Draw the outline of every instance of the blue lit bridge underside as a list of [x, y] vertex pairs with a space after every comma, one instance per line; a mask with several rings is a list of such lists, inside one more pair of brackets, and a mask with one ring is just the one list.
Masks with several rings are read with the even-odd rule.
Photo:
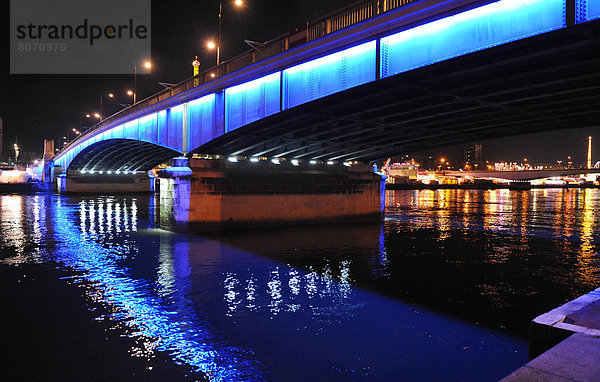
[[150, 169], [169, 159], [181, 154], [179, 152], [165, 147], [142, 141], [127, 139], [108, 139], [100, 142], [83, 150], [80, 154], [75, 157], [71, 163], [70, 167], [77, 169], [85, 169], [89, 171], [101, 171], [107, 169], [113, 169], [117, 171], [135, 171], [139, 169]]
[[[75, 142], [55, 158], [55, 164], [71, 170], [146, 170], [176, 155], [195, 153], [348, 161], [352, 160], [373, 161], [397, 154], [463, 142], [560, 129], [600, 126], [600, 1], [566, 0], [502, 0], [497, 2], [433, 1], [419, 2], [342, 30], [203, 85], [165, 99], [140, 111], [115, 116]], [[471, 9], [460, 8], [467, 3]]]

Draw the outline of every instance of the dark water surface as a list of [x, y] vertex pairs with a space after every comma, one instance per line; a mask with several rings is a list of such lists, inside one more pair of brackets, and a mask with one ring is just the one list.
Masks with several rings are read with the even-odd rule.
[[598, 190], [544, 190], [516, 191], [424, 190], [388, 192], [386, 219], [383, 224], [326, 225], [278, 230], [267, 229], [213, 236], [168, 232], [169, 217], [162, 215], [151, 196], [70, 197], [51, 195], [0, 195], [0, 290], [1, 380], [249, 380], [290, 381], [415, 380], [496, 381], [527, 362], [527, 326], [533, 317], [600, 286], [599, 242], [600, 195]]

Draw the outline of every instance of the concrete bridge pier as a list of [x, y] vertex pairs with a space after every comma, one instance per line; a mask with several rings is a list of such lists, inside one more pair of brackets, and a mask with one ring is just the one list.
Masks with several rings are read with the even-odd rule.
[[185, 157], [178, 157], [173, 159], [172, 166], [159, 172], [159, 176], [157, 180], [160, 198], [160, 215], [162, 223], [185, 223], [189, 222], [191, 195], [191, 179], [193, 173], [189, 166], [189, 159]]
[[385, 176], [375, 173], [372, 166], [350, 166], [295, 162], [282, 159], [273, 161], [259, 160], [212, 160], [175, 158], [172, 167], [159, 172], [161, 218], [171, 216], [175, 224], [184, 224], [194, 228], [213, 230], [270, 225], [308, 224], [322, 222], [343, 222], [359, 220], [381, 220], [384, 204]]

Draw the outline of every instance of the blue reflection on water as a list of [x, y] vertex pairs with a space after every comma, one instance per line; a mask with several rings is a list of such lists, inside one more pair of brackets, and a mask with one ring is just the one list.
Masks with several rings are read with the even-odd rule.
[[[80, 211], [90, 211], [88, 222], [85, 213], [80, 214], [80, 224], [76, 224], [76, 217], [63, 199], [59, 199], [62, 205], [58, 208], [52, 208], [55, 234], [60, 238], [60, 245], [53, 252], [54, 259], [76, 270], [86, 272], [82, 277], [87, 281], [92, 282], [97, 292], [95, 296], [99, 301], [111, 304], [114, 308], [114, 313], [108, 318], [122, 323], [132, 329], [131, 336], [144, 338], [144, 347], [138, 356], [146, 356], [155, 349], [170, 352], [176, 362], [192, 366], [195, 370], [205, 373], [213, 380], [242, 380], [250, 378], [263, 379], [256, 362], [241, 357], [237, 349], [223, 345], [215, 346], [215, 341], [206, 324], [198, 320], [192, 309], [179, 310], [187, 306], [178, 304], [169, 308], [160, 296], [149, 294], [157, 286], [145, 279], [133, 279], [131, 270], [118, 263], [132, 254], [128, 239], [120, 245], [114, 242], [101, 244], [93, 240], [111, 237], [114, 233], [108, 223], [116, 218], [108, 212], [114, 208], [109, 200], [109, 210], [105, 212], [103, 200], [96, 204], [93, 200], [87, 207], [85, 202], [80, 202]], [[137, 229], [137, 208], [134, 200], [129, 208], [123, 205], [125, 220], [119, 230], [134, 233]], [[175, 274], [164, 268], [159, 271], [159, 287], [163, 296], [171, 293]], [[90, 230], [82, 232], [76, 228], [88, 226]], [[175, 252], [170, 255], [177, 258], [180, 254]]]
[[[87, 291], [95, 303], [110, 305], [112, 314], [98, 318], [113, 321], [124, 334], [139, 340], [140, 346], [131, 350], [133, 356], [151, 358], [156, 351], [168, 352], [175, 362], [204, 373], [212, 380], [371, 380], [388, 380], [392, 379], [425, 380], [497, 380], [524, 363], [527, 358], [526, 342], [409, 304], [360, 289], [353, 285], [350, 259], [305, 268], [298, 268], [211, 240], [167, 232], [154, 227], [152, 219], [144, 220], [137, 215], [141, 210], [137, 199], [109, 197], [78, 200], [61, 197], [40, 197], [33, 205], [36, 225], [45, 233], [35, 240], [53, 240], [54, 247], [41, 245], [44, 259], [56, 261], [81, 272], [81, 280], [94, 286]], [[376, 230], [371, 241], [378, 256], [372, 257], [370, 271], [374, 278], [387, 277], [389, 261], [383, 242], [383, 231]], [[14, 214], [12, 245], [22, 249], [19, 237], [28, 235], [22, 216]], [[26, 214], [30, 214], [31, 204], [12, 201]], [[349, 250], [345, 243], [340, 243], [340, 250]]]

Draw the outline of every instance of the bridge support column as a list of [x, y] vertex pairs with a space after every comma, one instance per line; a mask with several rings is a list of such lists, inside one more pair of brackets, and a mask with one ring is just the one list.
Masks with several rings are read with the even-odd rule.
[[306, 224], [331, 221], [381, 220], [384, 202], [384, 177], [374, 172], [372, 166], [312, 165], [308, 163], [297, 165], [283, 161], [279, 164], [264, 162], [190, 159], [188, 164], [176, 157], [173, 167], [159, 172], [161, 221], [167, 217], [178, 224], [188, 225], [192, 228], [212, 230], [270, 225], [295, 224]]
[[162, 222], [174, 223], [187, 223], [189, 218], [191, 195], [191, 178], [193, 173], [189, 166], [189, 159], [184, 157], [173, 158], [172, 167], [159, 171], [159, 178], [160, 206], [160, 214]]

